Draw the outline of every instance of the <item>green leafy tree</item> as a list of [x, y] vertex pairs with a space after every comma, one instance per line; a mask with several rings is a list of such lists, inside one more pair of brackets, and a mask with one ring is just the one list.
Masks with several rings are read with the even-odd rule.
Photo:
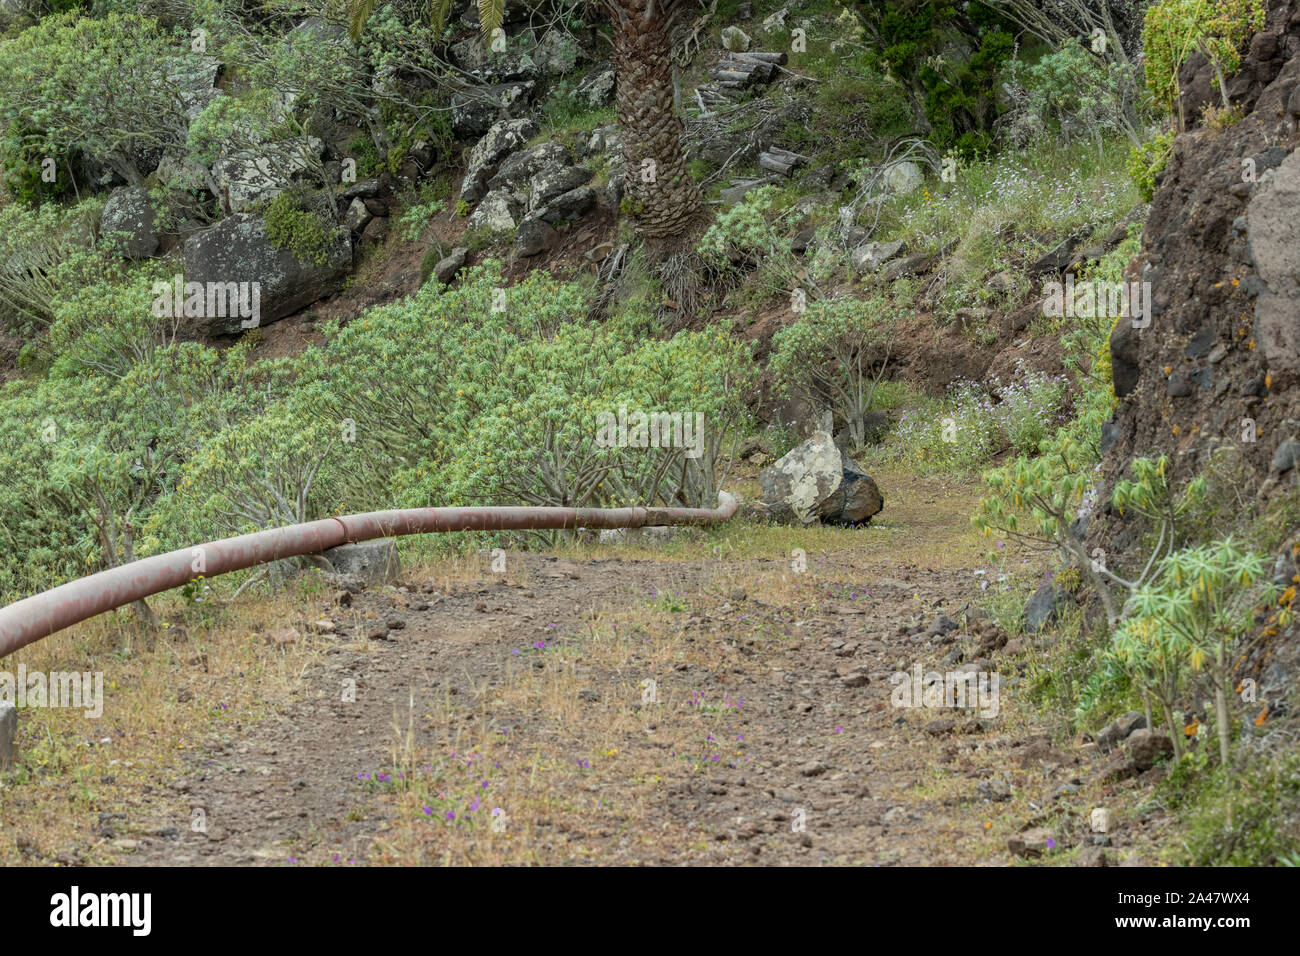
[[1146, 80], [1155, 102], [1169, 112], [1174, 112], [1178, 97], [1178, 72], [1192, 52], [1200, 52], [1214, 69], [1224, 108], [1230, 107], [1225, 76], [1240, 67], [1240, 47], [1265, 25], [1266, 7], [1263, 0], [1160, 0], [1147, 9], [1143, 33]]
[[770, 366], [779, 388], [804, 398], [816, 407], [830, 408], [847, 423], [853, 443], [859, 447], [866, 441], [866, 420], [876, 389], [886, 373], [897, 334], [898, 307], [884, 298], [866, 300], [844, 299], [812, 303], [796, 322], [774, 335]]
[[1115, 654], [1145, 688], [1149, 688], [1161, 699], [1169, 728], [1176, 744], [1181, 734], [1173, 719], [1173, 702], [1182, 668], [1207, 672], [1214, 690], [1217, 734], [1221, 764], [1228, 765], [1232, 722], [1227, 699], [1233, 685], [1233, 652], [1238, 641], [1254, 626], [1258, 612], [1276, 602], [1283, 590], [1269, 580], [1269, 563], [1264, 557], [1239, 549], [1230, 538], [1170, 553], [1161, 563], [1158, 579], [1133, 593], [1131, 617], [1114, 637]]
[[131, 184], [143, 182], [142, 158], [184, 143], [188, 123], [181, 87], [173, 78], [177, 70], [192, 58], [188, 44], [160, 30], [157, 21], [136, 15], [113, 12], [100, 19], [70, 11], [43, 19], [11, 41], [0, 44], [0, 128], [31, 130], [20, 145], [31, 155], [66, 156], [75, 149], [108, 165]]

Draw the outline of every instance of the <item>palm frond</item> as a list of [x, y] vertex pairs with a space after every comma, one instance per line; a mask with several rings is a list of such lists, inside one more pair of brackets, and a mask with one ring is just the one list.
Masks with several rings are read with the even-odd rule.
[[453, 0], [430, 0], [430, 24], [435, 35], [441, 33], [451, 10]]
[[478, 0], [478, 7], [480, 23], [484, 40], [490, 40], [492, 34], [503, 25], [505, 9], [505, 0]]
[[362, 32], [367, 21], [377, 5], [379, 0], [347, 0], [346, 11], [350, 36], [354, 41], [358, 39]]

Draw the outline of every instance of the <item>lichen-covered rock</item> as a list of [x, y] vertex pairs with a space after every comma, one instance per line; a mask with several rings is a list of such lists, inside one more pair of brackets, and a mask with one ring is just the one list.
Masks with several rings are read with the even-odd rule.
[[573, 94], [573, 98], [592, 108], [597, 108], [613, 102], [616, 89], [616, 75], [611, 63], [604, 63], [591, 69], [579, 83]]
[[[257, 283], [257, 325], [269, 324], [339, 290], [352, 263], [351, 241], [345, 229], [334, 231], [324, 263], [303, 262], [289, 251], [275, 247], [268, 239], [264, 221], [257, 215], [240, 213], [188, 237], [184, 245], [185, 281], [228, 288], [231, 283]], [[227, 307], [223, 316], [208, 310], [196, 318], [200, 330], [210, 335], [236, 334], [256, 325], [245, 325], [246, 320]]]
[[483, 135], [499, 120], [520, 118], [528, 111], [535, 89], [533, 81], [523, 81], [467, 87], [454, 93], [452, 97], [452, 127], [454, 135], [459, 139], [466, 140]]
[[515, 230], [519, 213], [519, 204], [512, 193], [501, 188], [488, 193], [479, 204], [469, 218], [466, 226], [471, 230], [481, 229], [494, 234], [509, 233]]
[[531, 189], [531, 182], [540, 176], [552, 175], [568, 166], [572, 158], [568, 150], [560, 144], [548, 141], [511, 153], [501, 164], [495, 175], [487, 181], [488, 190], [505, 189], [527, 196]]
[[100, 229], [123, 257], [130, 259], [141, 259], [153, 255], [159, 245], [156, 212], [144, 187], [121, 187], [113, 192], [105, 204], [101, 216]]
[[214, 165], [212, 173], [224, 201], [231, 213], [245, 212], [260, 203], [277, 196], [290, 186], [294, 178], [311, 168], [322, 152], [322, 143], [318, 138], [307, 136], [284, 141], [253, 150], [242, 150], [220, 160]]
[[868, 520], [883, 508], [883, 497], [875, 483], [856, 463], [844, 456], [829, 433], [817, 430], [807, 440], [760, 473], [764, 504], [771, 519], [783, 523], [809, 524], [815, 521], [832, 524], [857, 524]]
[[539, 130], [537, 123], [529, 118], [498, 121], [487, 132], [471, 151], [465, 176], [462, 184], [460, 198], [467, 202], [476, 202], [484, 195], [487, 182], [497, 168], [511, 154], [523, 147]]
[[529, 210], [538, 210], [563, 194], [587, 184], [592, 179], [592, 171], [583, 167], [566, 166], [568, 167], [549, 167], [538, 172], [529, 183], [529, 193], [528, 206]]

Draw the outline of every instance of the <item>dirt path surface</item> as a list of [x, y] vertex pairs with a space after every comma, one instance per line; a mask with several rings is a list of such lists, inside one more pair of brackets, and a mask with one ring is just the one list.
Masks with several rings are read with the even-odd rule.
[[[1112, 863], [1146, 859], [1169, 821], [1151, 809], [1125, 815], [1123, 801], [1147, 781], [1055, 726], [1027, 691], [1052, 660], [1048, 640], [1020, 634], [1003, 611], [996, 623], [975, 605], [1003, 587], [1034, 588], [1039, 565], [975, 538], [967, 518], [978, 490], [969, 482], [886, 474], [884, 515], [867, 529], [785, 529], [738, 521], [711, 532], [688, 531], [663, 546], [575, 544], [557, 552], [509, 552], [503, 574], [489, 556], [412, 562], [400, 585], [349, 591], [304, 579], [285, 591], [209, 611], [177, 603], [163, 636], [129, 645], [103, 621], [39, 646], [28, 663], [52, 669], [75, 653], [110, 672], [109, 707], [99, 723], [54, 709], [32, 714], [23, 735], [24, 770], [0, 799], [0, 858], [29, 863], [185, 865], [548, 864], [1010, 864], [1020, 859], [1009, 847], [1036, 827], [1047, 864], [1098, 857], [1088, 813], [1103, 803], [1126, 816], [1121, 833], [1103, 838]], [[896, 674], [970, 671], [1000, 680], [999, 695], [965, 708], [897, 700]]]
[[[936, 567], [890, 559], [902, 533], [911, 547], [941, 544], [916, 525], [863, 531], [854, 549], [788, 558], [710, 559], [607, 557], [577, 560], [544, 554], [510, 555], [505, 576], [484, 569], [459, 581], [415, 580], [393, 588], [320, 595], [318, 624], [307, 617], [277, 640], [309, 643], [315, 652], [291, 702], [228, 745], [211, 740], [181, 779], [144, 796], [133, 815], [130, 862], [150, 864], [585, 863], [616, 864], [1007, 864], [1009, 836], [1048, 823], [1057, 841], [1086, 846], [1091, 795], [1083, 792], [1092, 745], [1056, 747], [1013, 706], [1024, 665], [1013, 656], [1021, 646], [971, 607], [986, 571], [954, 551]], [[997, 673], [1002, 685], [998, 710], [896, 706], [890, 677], [915, 667]]]

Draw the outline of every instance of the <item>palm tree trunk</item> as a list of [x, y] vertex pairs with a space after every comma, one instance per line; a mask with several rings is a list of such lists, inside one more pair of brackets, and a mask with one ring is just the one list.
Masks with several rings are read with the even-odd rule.
[[685, 166], [681, 145], [682, 123], [675, 110], [670, 35], [672, 0], [604, 0], [614, 28], [614, 65], [617, 78], [617, 116], [626, 170], [625, 195], [630, 204], [637, 233], [646, 240], [664, 240], [688, 235], [702, 214], [702, 196]]

